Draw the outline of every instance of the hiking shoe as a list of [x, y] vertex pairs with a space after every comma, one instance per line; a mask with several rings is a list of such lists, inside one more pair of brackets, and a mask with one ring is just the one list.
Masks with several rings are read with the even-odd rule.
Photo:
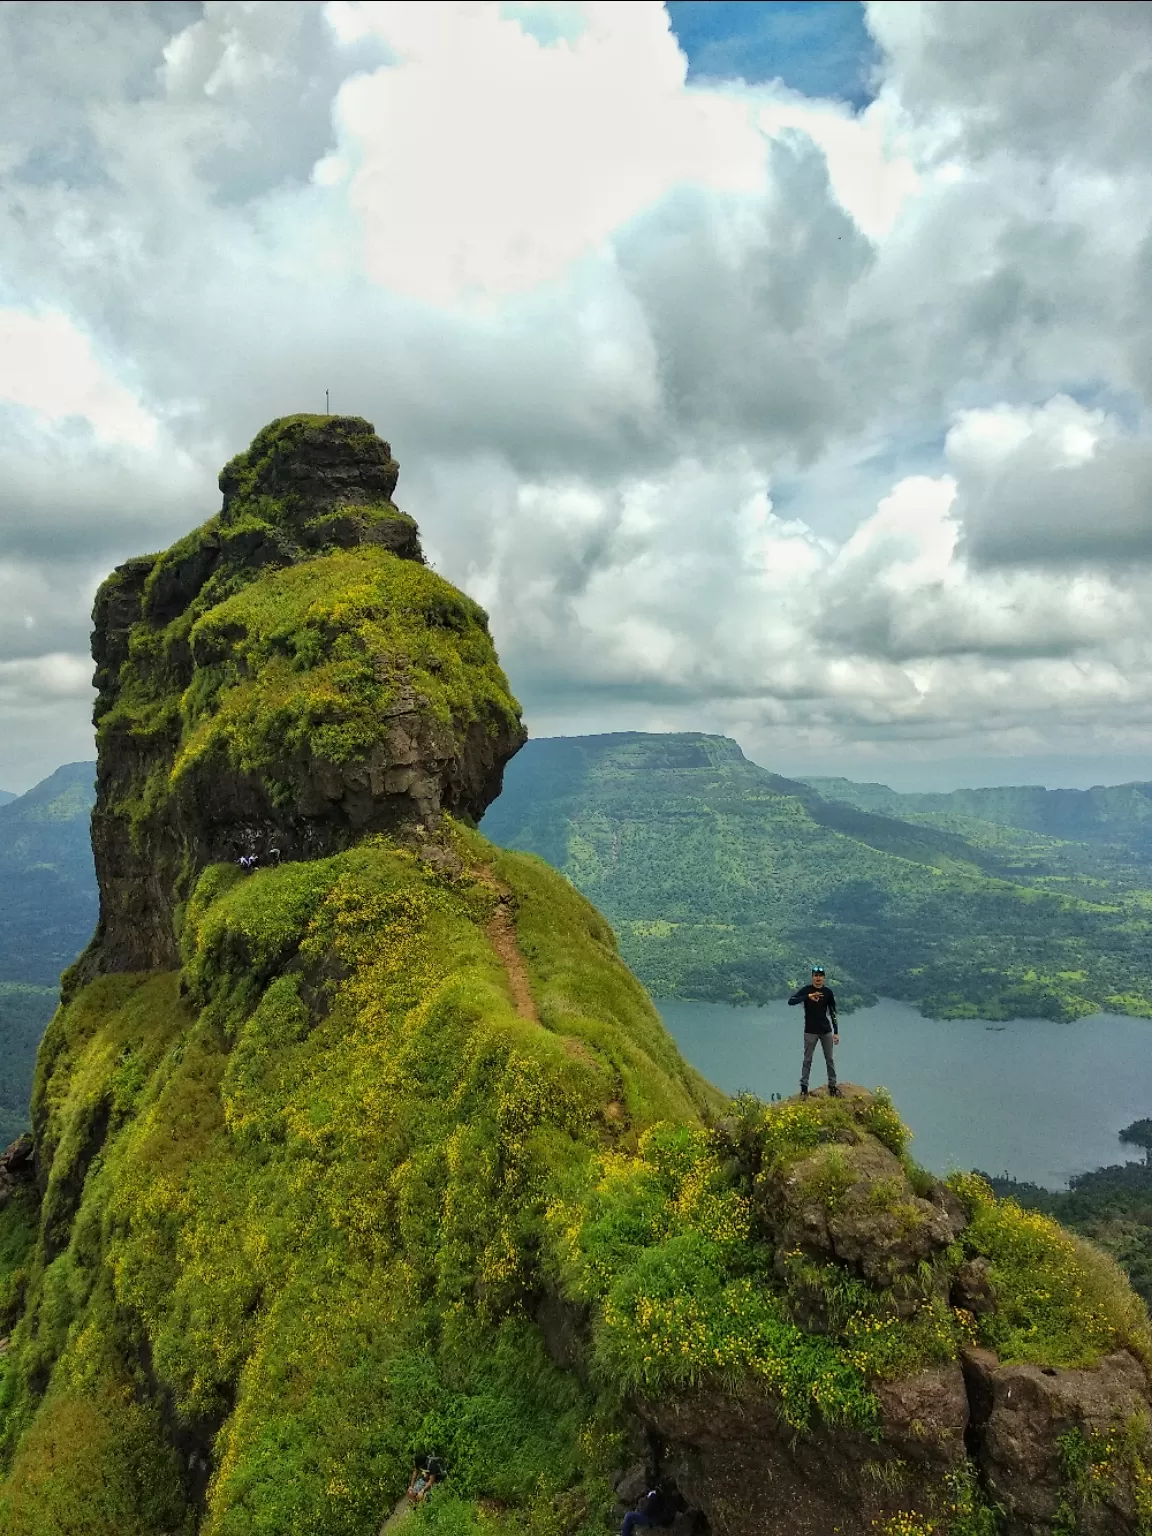
[[841, 1095], [838, 1086], [834, 1085], [830, 1085], [828, 1091], [830, 1097], [840, 1097]]
[[807, 1085], [802, 1084], [800, 1088], [801, 1096], [809, 1096], [809, 1089]]

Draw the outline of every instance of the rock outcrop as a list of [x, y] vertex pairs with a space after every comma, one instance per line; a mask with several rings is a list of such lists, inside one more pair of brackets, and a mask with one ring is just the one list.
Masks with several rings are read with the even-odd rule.
[[1003, 1365], [992, 1351], [973, 1349], [963, 1355], [971, 1414], [970, 1438], [989, 1493], [1005, 1512], [1004, 1536], [1029, 1536], [1035, 1532], [1075, 1529], [1079, 1536], [1142, 1536], [1152, 1510], [1152, 1446], [1149, 1441], [1149, 1395], [1147, 1371], [1128, 1351], [1105, 1356], [1093, 1369], [1061, 1369], [1025, 1364]]
[[[898, 1353], [877, 1352], [873, 1421], [859, 1426], [826, 1421], [799, 1435], [778, 1392], [750, 1386], [741, 1391], [701, 1389], [645, 1399], [639, 1410], [660, 1451], [647, 1476], [667, 1479], [716, 1536], [869, 1536], [877, 1532], [1002, 1531], [1005, 1536], [1051, 1536], [1072, 1530], [1085, 1536], [1142, 1536], [1152, 1507], [1152, 1398], [1148, 1333], [1138, 1320], [1128, 1348], [1102, 1355], [1089, 1369], [1003, 1361], [974, 1338], [1005, 1334], [995, 1287], [996, 1264], [978, 1250], [988, 1236], [956, 1190], [924, 1175], [913, 1182], [880, 1100], [865, 1090], [846, 1084], [838, 1106], [818, 1092], [811, 1101], [790, 1100], [768, 1112], [767, 1121], [800, 1115], [802, 1134], [783, 1149], [734, 1121], [722, 1122], [718, 1137], [750, 1188], [777, 1275], [789, 1294], [791, 1314], [816, 1336], [889, 1337], [926, 1360], [920, 1368], [900, 1370]], [[1110, 1278], [1068, 1275], [1089, 1326], [1106, 1305]], [[803, 1146], [824, 1112], [816, 1146]], [[1017, 1212], [1023, 1238], [1033, 1219]], [[1043, 1240], [1063, 1242], [1050, 1223]]]
[[33, 1181], [35, 1175], [34, 1162], [34, 1142], [30, 1135], [24, 1134], [0, 1153], [0, 1210], [6, 1206], [16, 1189]]
[[102, 901], [97, 936], [72, 978], [73, 985], [102, 972], [169, 968], [179, 962], [176, 919], [205, 866], [250, 855], [296, 859], [330, 855], [368, 833], [410, 825], [434, 827], [444, 809], [476, 820], [500, 790], [504, 764], [527, 737], [493, 650], [482, 610], [424, 566], [415, 522], [391, 503], [399, 470], [388, 446], [359, 418], [292, 417], [271, 423], [221, 472], [222, 511], [165, 553], [124, 563], [100, 588], [94, 610], [99, 766], [93, 840]]

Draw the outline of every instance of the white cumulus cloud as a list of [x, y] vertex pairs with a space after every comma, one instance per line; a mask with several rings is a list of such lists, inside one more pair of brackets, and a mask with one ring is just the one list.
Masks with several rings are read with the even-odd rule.
[[782, 771], [882, 772], [908, 764], [1092, 757], [1101, 779], [1152, 756], [1152, 435], [1152, 152], [1148, 7], [1067, 3], [869, 4], [879, 55], [875, 100], [864, 111], [741, 80], [694, 80], [656, 0], [554, 5], [214, 0], [132, 7], [87, 1], [0, 10], [0, 784], [17, 788], [86, 742], [87, 607], [102, 570], [131, 553], [162, 546], [216, 508], [215, 471], [270, 417], [332, 403], [373, 419], [402, 462], [400, 492], [439, 567], [488, 605], [503, 658], [535, 731], [625, 727], [726, 729]]

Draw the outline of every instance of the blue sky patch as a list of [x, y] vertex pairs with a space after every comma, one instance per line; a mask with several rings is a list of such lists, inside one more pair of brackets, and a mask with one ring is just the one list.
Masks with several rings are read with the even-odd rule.
[[855, 0], [667, 0], [667, 9], [677, 38], [689, 62], [689, 78], [741, 78], [751, 84], [780, 78], [786, 85], [806, 95], [841, 99], [859, 110], [871, 100], [870, 76], [877, 57], [875, 45], [865, 26], [863, 6]]

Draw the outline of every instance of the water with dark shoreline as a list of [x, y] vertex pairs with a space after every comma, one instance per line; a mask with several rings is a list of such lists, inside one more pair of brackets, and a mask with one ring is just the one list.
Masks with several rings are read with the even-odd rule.
[[[1003, 1023], [978, 1020], [929, 1020], [908, 1004], [885, 1000], [845, 1017], [836, 1061], [841, 1078], [868, 1086], [885, 1085], [915, 1136], [910, 1150], [919, 1162], [936, 1172], [975, 1167], [1059, 1190], [1073, 1175], [1104, 1165], [1143, 1158], [1141, 1152], [1118, 1143], [1117, 1130], [1137, 1118], [1152, 1117], [1152, 1021], [1102, 1013], [1066, 1025], [1028, 1018]], [[802, 1047], [800, 1013], [782, 1001], [758, 1008], [657, 998], [657, 1006], [686, 1059], [726, 1092], [750, 1091], [765, 1099], [797, 1092]], [[811, 1081], [824, 1082], [823, 1059], [818, 1049]]]

